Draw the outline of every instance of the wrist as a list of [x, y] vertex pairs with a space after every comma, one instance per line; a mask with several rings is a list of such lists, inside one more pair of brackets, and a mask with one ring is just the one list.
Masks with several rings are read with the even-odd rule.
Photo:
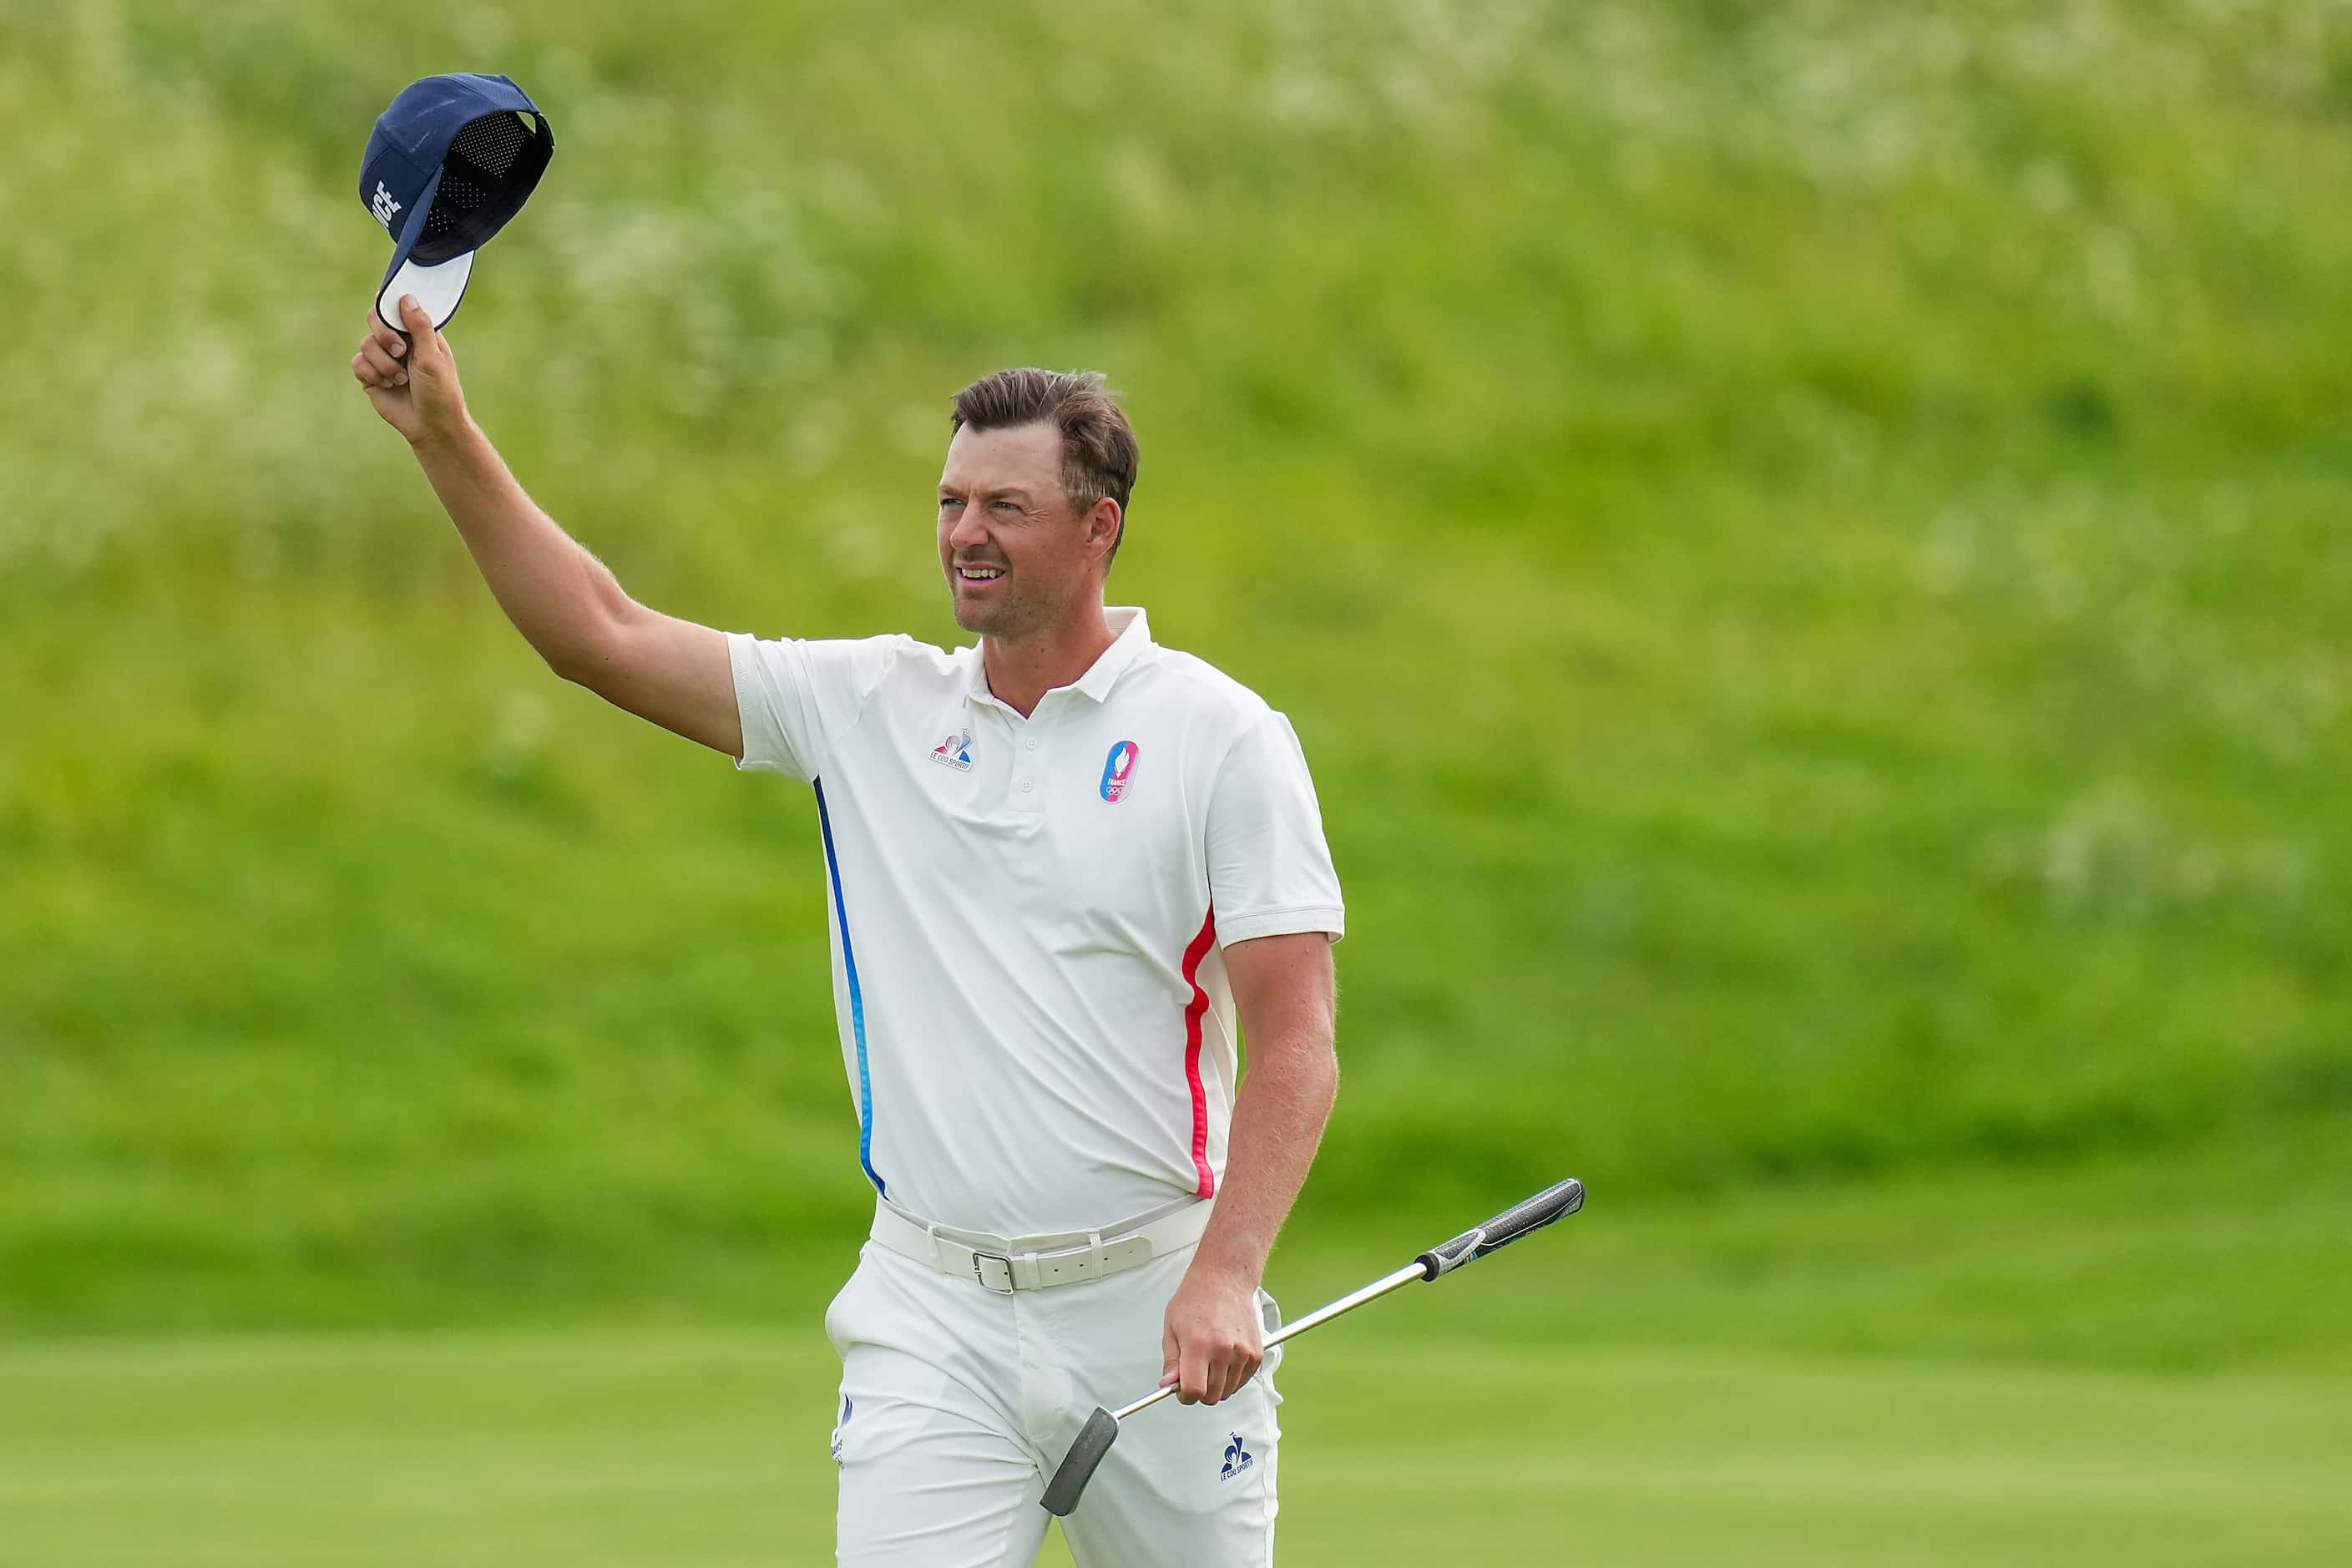
[[414, 452], [420, 457], [464, 447], [479, 438], [480, 433], [467, 412], [461, 409], [447, 421], [421, 426], [417, 434], [409, 439]]
[[1252, 1268], [1244, 1261], [1202, 1252], [1196, 1254], [1187, 1271], [1188, 1275], [1206, 1284], [1244, 1293], [1255, 1292], [1262, 1280], [1262, 1268]]

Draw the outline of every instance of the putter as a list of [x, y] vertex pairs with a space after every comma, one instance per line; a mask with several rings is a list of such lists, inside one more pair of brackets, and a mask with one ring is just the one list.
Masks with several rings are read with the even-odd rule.
[[[1411, 1263], [1265, 1336], [1267, 1349], [1417, 1280], [1429, 1281], [1582, 1208], [1585, 1194], [1581, 1181], [1569, 1177], [1474, 1228], [1424, 1252]], [[1042, 1494], [1042, 1505], [1055, 1517], [1066, 1517], [1075, 1509], [1087, 1485], [1117, 1438], [1120, 1422], [1178, 1391], [1171, 1383], [1115, 1411], [1096, 1407]]]

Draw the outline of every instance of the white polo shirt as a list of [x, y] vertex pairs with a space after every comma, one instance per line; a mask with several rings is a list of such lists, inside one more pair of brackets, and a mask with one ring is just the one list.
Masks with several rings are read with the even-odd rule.
[[990, 693], [978, 645], [947, 652], [901, 634], [856, 640], [728, 639], [746, 751], [738, 766], [814, 784], [827, 872], [836, 1008], [866, 1175], [888, 1198], [935, 1222], [1008, 1236], [1090, 1228], [1133, 1216], [1183, 1194], [1213, 1194], [1223, 1171], [1237, 1071], [1235, 1019], [1222, 944], [1277, 933], [1343, 931], [1343, 905], [1306, 763], [1289, 721], [1250, 690], [1194, 657], [1153, 644], [1141, 609], [1108, 609], [1116, 641], [1075, 684], [1048, 691], [1027, 720]]

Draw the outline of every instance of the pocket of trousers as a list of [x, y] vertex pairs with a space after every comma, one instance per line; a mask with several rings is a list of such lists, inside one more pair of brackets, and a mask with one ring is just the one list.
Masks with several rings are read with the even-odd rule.
[[858, 1261], [848, 1279], [829, 1301], [824, 1315], [824, 1329], [838, 1358], [844, 1356], [854, 1331], [851, 1311], [852, 1300], [868, 1267], [862, 1247]]
[[[1261, 1287], [1256, 1291], [1264, 1334], [1271, 1335], [1282, 1326], [1283, 1318], [1276, 1300]], [[1278, 1367], [1283, 1354], [1284, 1347], [1276, 1344], [1266, 1351], [1261, 1372], [1271, 1391], [1273, 1375]], [[1281, 1396], [1276, 1393], [1277, 1403]]]

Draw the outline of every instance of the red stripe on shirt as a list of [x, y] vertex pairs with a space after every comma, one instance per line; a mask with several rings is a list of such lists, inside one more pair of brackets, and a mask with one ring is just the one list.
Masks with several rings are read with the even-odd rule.
[[1213, 904], [1200, 931], [1185, 951], [1182, 962], [1182, 978], [1192, 990], [1192, 997], [1186, 1007], [1186, 1069], [1193, 1110], [1192, 1155], [1199, 1180], [1196, 1195], [1205, 1198], [1214, 1195], [1214, 1179], [1207, 1159], [1208, 1121], [1206, 1096], [1200, 1068], [1203, 1017], [1210, 1001], [1196, 979], [1199, 966], [1216, 942]]

